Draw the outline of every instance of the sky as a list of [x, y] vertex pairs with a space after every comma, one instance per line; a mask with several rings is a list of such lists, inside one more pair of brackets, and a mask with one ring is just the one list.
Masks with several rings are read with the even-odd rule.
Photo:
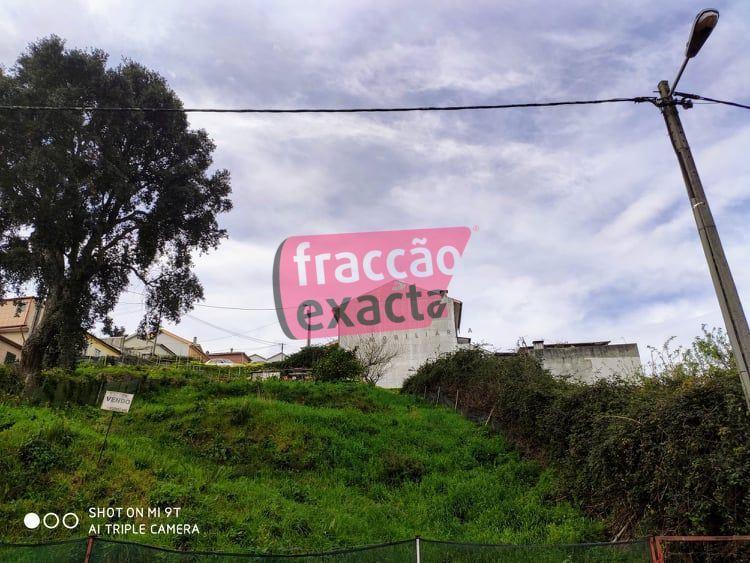
[[[287, 340], [276, 322], [272, 285], [273, 258], [278, 245], [288, 236], [456, 226], [472, 227], [472, 237], [448, 291], [464, 303], [461, 334], [500, 350], [512, 349], [520, 339], [565, 342], [601, 340], [638, 343], [644, 361], [669, 338], [687, 345], [703, 326], [723, 325], [681, 176], [660, 112], [650, 103], [555, 108], [367, 115], [280, 115], [190, 114], [191, 126], [205, 129], [216, 143], [215, 166], [231, 171], [234, 209], [220, 219], [230, 236], [216, 251], [196, 258], [196, 271], [205, 287], [205, 301], [171, 329], [215, 352], [232, 349], [267, 355], [299, 348], [301, 343]], [[336, 107], [486, 104], [654, 95], [658, 80], [675, 78], [694, 15], [705, 5], [691, 1], [551, 2], [415, 2], [87, 1], [7, 0], [0, 4], [0, 64], [10, 68], [29, 42], [56, 33], [72, 48], [102, 48], [113, 65], [130, 58], [162, 74], [188, 107]], [[750, 111], [711, 104], [698, 104], [681, 115], [743, 302], [750, 300], [750, 157]], [[750, 103], [750, 4], [741, 0], [712, 3], [722, 13], [717, 29], [684, 73], [678, 90]], [[133, 331], [143, 310], [136, 283], [115, 308], [115, 321]], [[216, 307], [261, 308], [237, 312]]]

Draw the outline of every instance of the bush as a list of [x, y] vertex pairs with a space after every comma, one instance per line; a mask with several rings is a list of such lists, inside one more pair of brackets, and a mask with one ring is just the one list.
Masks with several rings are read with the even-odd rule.
[[290, 355], [286, 358], [278, 363], [279, 368], [284, 369], [297, 369], [304, 368], [311, 369], [315, 363], [326, 356], [332, 346], [308, 346]]
[[315, 381], [335, 381], [358, 380], [362, 375], [363, 371], [363, 367], [353, 352], [335, 345], [327, 347], [327, 353], [322, 357], [315, 361], [312, 367], [312, 376]]
[[8, 365], [0, 364], [0, 392], [12, 394], [19, 394], [23, 386], [21, 379], [15, 366], [13, 365]]
[[43, 474], [56, 467], [64, 465], [64, 459], [62, 454], [58, 448], [47, 440], [42, 438], [35, 438], [27, 441], [22, 445], [19, 451], [19, 459], [23, 467], [28, 470], [28, 475], [33, 476]]
[[594, 515], [604, 518], [614, 534], [624, 528], [633, 535], [667, 533], [716, 535], [750, 534], [750, 419], [727, 345], [714, 331], [698, 339], [691, 350], [666, 357], [653, 377], [643, 377], [635, 381], [600, 381], [592, 385], [573, 383], [550, 376], [530, 354], [502, 358], [477, 350], [463, 350], [422, 366], [403, 386], [406, 392], [436, 396], [438, 387], [452, 402], [457, 389], [460, 395], [459, 407], [473, 417], [485, 419], [492, 411], [492, 424], [521, 448], [556, 467], [568, 495]]
[[397, 486], [406, 482], [419, 482], [426, 472], [426, 468], [424, 464], [421, 460], [408, 456], [402, 453], [388, 450], [382, 454], [382, 460], [383, 466], [380, 478], [381, 482], [391, 486]]

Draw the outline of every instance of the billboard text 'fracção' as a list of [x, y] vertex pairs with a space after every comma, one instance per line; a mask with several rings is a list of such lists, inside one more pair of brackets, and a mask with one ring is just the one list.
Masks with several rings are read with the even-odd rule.
[[273, 279], [276, 311], [283, 330], [289, 338], [304, 339], [310, 334], [313, 338], [337, 336], [342, 333], [375, 332], [426, 327], [435, 319], [445, 315], [445, 305], [441, 301], [455, 272], [459, 266], [471, 232], [466, 226], [374, 232], [299, 236], [289, 237], [280, 244], [275, 257]]

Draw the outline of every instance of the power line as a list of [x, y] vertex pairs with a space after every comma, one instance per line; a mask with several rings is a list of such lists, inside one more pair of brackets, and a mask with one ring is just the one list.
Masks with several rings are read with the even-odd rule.
[[248, 311], [274, 311], [290, 309], [294, 309], [298, 308], [297, 306], [283, 307], [241, 307], [229, 306], [211, 305], [196, 303], [195, 306], [206, 308], [219, 309], [231, 310]]
[[700, 100], [711, 103], [721, 104], [746, 109], [750, 109], [750, 105], [747, 105], [735, 102], [723, 100], [716, 99], [688, 93], [675, 92], [675, 95], [689, 99]]
[[[245, 332], [241, 333], [243, 337], [244, 336], [248, 335], [253, 332], [272, 326], [278, 326], [279, 322], [277, 321], [273, 321], [275, 322], [260, 326]], [[207, 339], [201, 339], [201, 343], [212, 342], [217, 341], [235, 337], [235, 334], [226, 336], [218, 337]], [[274, 346], [277, 345], [275, 342]]]
[[192, 108], [170, 107], [143, 107], [139, 106], [129, 107], [101, 106], [38, 106], [16, 105], [0, 105], [0, 111], [42, 111], [47, 112], [68, 111], [91, 112], [133, 112], [156, 113], [223, 113], [246, 114], [320, 114], [343, 113], [381, 113], [479, 110], [554, 107], [562, 106], [583, 105], [630, 102], [634, 103], [655, 102], [658, 98], [643, 96], [585, 100], [559, 101], [477, 105], [438, 106], [378, 107], [346, 108], [292, 108], [288, 109], [276, 108]]
[[187, 317], [218, 330], [239, 338], [241, 338], [257, 343], [272, 345], [281, 345], [281, 343], [250, 336], [234, 331], [225, 328], [214, 324], [189, 314], [186, 314]]
[[[283, 307], [241, 307], [218, 305], [211, 305], [196, 303], [192, 306], [198, 307], [229, 310], [250, 311], [271, 311], [286, 310], [297, 309], [297, 306]], [[145, 294], [130, 290], [124, 290], [125, 292], [145, 297]]]

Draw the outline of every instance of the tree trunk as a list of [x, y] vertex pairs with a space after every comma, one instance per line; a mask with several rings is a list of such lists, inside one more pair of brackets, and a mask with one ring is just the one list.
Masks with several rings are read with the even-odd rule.
[[44, 309], [39, 320], [27, 339], [22, 351], [21, 366], [21, 374], [24, 380], [24, 394], [29, 395], [39, 384], [42, 370], [51, 367], [60, 367], [73, 372], [85, 342], [84, 317], [89, 296], [85, 292], [85, 284], [79, 281], [80, 276], [73, 276], [73, 280], [68, 279], [50, 289], [44, 304]]
[[24, 394], [29, 395], [39, 386], [39, 377], [44, 367], [44, 362], [45, 352], [49, 349], [53, 342], [54, 338], [53, 322], [45, 309], [44, 315], [31, 332], [25, 343], [21, 352], [21, 374], [24, 380]]

